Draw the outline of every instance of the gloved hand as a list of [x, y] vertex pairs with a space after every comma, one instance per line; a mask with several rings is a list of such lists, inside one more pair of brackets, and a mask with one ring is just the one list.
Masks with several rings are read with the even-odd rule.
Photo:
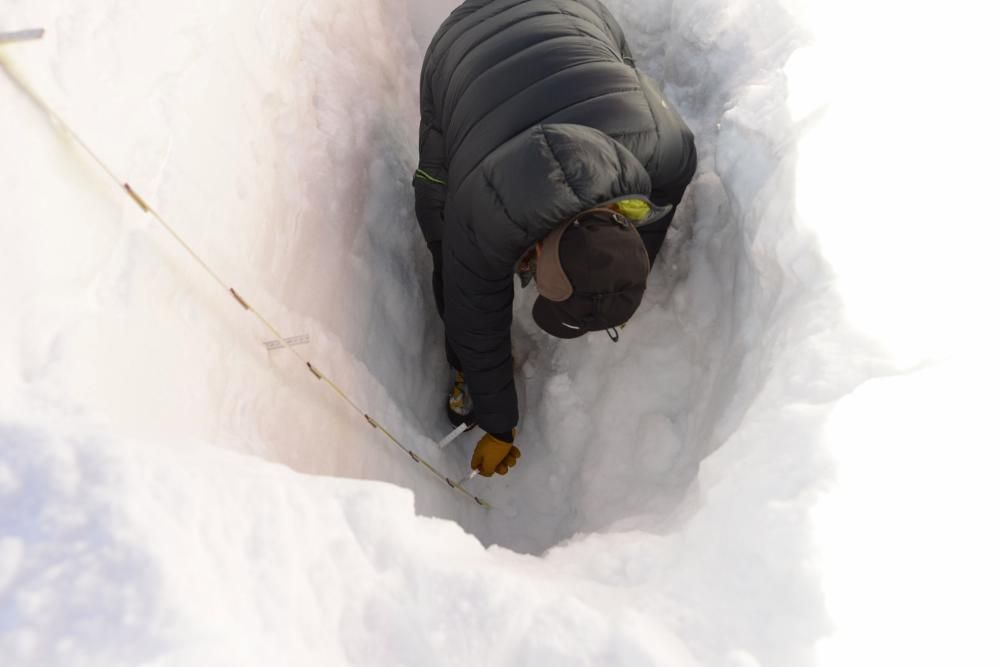
[[463, 423], [469, 425], [470, 430], [476, 420], [471, 396], [462, 371], [457, 371], [452, 389], [449, 394], [446, 409], [449, 420], [456, 427]]
[[471, 461], [471, 467], [477, 470], [484, 476], [488, 477], [496, 473], [504, 475], [514, 466], [521, 453], [519, 449], [510, 442], [502, 440], [491, 434], [487, 434], [481, 438], [474, 451]]

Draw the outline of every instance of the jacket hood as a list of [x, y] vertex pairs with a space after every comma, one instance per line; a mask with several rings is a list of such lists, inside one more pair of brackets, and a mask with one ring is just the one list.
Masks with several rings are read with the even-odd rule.
[[544, 237], [561, 223], [582, 211], [607, 201], [630, 195], [649, 196], [651, 187], [650, 179], [642, 164], [620, 143], [599, 130], [575, 124], [541, 124], [528, 129], [496, 149], [462, 185], [455, 197], [455, 209], [469, 212], [467, 219], [454, 221], [467, 228], [485, 258], [507, 268], [513, 265], [528, 246]]

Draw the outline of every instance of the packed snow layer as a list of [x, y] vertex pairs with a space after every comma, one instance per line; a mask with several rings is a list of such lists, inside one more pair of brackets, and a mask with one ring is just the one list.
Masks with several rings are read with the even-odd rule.
[[[989, 615], [976, 612], [996, 591], [992, 469], [997, 439], [984, 426], [995, 369], [991, 241], [976, 195], [990, 188], [975, 157], [996, 131], [969, 123], [937, 129], [984, 58], [973, 19], [955, 29], [916, 9], [901, 20], [888, 5], [622, 0], [607, 3], [619, 16], [643, 68], [661, 83], [696, 131], [701, 164], [642, 308], [616, 346], [600, 336], [557, 344], [530, 323], [531, 290], [518, 295], [514, 340], [524, 417], [518, 438], [525, 457], [509, 476], [468, 485], [497, 506], [488, 514], [424, 473], [284, 351], [266, 352], [263, 330], [2, 76], [0, 83], [0, 181], [3, 185], [0, 305], [0, 648], [3, 664], [649, 664], [768, 665], [987, 662]], [[423, 48], [454, 2], [152, 2], [105, 5], [4, 0], [0, 30], [45, 25], [44, 42], [1, 47], [0, 56], [63, 115], [117, 175], [133, 184], [222, 276], [287, 335], [309, 334], [303, 353], [395, 434], [454, 478], [465, 473], [473, 437], [438, 452], [432, 441], [448, 430], [440, 411], [447, 375], [429, 285], [429, 261], [412, 214], [409, 178], [415, 162], [416, 88]], [[949, 68], [923, 37], [932, 28], [968, 65]], [[927, 579], [958, 553], [948, 587]], [[932, 79], [942, 94], [911, 101]], [[942, 469], [956, 460], [972, 463], [955, 474]]]
[[301, 476], [283, 468], [206, 446], [125, 442], [50, 424], [43, 428], [6, 425], [0, 435], [5, 445], [3, 526], [15, 534], [0, 540], [0, 592], [13, 598], [4, 611], [0, 651], [5, 664], [195, 664], [199, 665], [416, 664], [655, 664], [665, 655], [680, 665], [693, 664], [682, 645], [631, 606], [628, 593], [612, 582], [588, 582], [554, 563], [501, 550], [488, 551], [452, 522], [414, 516], [412, 492], [387, 484]]

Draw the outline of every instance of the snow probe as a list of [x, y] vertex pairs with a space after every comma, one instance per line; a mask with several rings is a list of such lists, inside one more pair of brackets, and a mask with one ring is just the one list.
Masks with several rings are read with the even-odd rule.
[[0, 67], [17, 87], [46, 115], [56, 130], [61, 130], [92, 158], [96, 165], [145, 213], [151, 216], [202, 268], [224, 290], [259, 322], [273, 334], [282, 348], [286, 349], [300, 361], [315, 378], [323, 382], [335, 392], [373, 428], [381, 433], [394, 445], [452, 489], [486, 509], [493, 507], [488, 502], [465, 489], [463, 485], [475, 475], [457, 481], [450, 479], [413, 450], [403, 445], [401, 441], [353, 401], [350, 396], [313, 364], [302, 356], [271, 322], [256, 310], [247, 299], [226, 283], [193, 249], [185, 240], [153, 207], [148, 204], [130, 184], [118, 178], [107, 165], [58, 114], [15, 73], [0, 54]]
[[43, 38], [44, 34], [44, 29], [39, 28], [8, 32], [0, 32], [0, 44], [26, 41]]

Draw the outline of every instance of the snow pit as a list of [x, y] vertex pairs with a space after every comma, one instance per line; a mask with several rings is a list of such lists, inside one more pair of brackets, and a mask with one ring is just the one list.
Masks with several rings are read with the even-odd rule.
[[[598, 335], [559, 344], [531, 324], [532, 288], [516, 295], [514, 341], [522, 405], [521, 463], [510, 475], [467, 485], [496, 506], [488, 513], [440, 483], [385, 439], [287, 352], [263, 347], [272, 337], [30, 103], [5, 74], [0, 80], [0, 175], [3, 191], [0, 305], [0, 655], [2, 664], [488, 664], [757, 665], [858, 664], [871, 646], [850, 619], [887, 608], [896, 598], [847, 581], [849, 556], [829, 545], [848, 514], [862, 525], [868, 509], [820, 499], [844, 477], [870, 463], [839, 443], [865, 443], [870, 405], [897, 412], [895, 374], [918, 367], [944, 339], [921, 308], [899, 300], [892, 324], [857, 304], [884, 294], [875, 257], [844, 252], [852, 221], [830, 218], [831, 183], [853, 129], [831, 103], [841, 81], [829, 64], [848, 44], [875, 54], [879, 42], [846, 40], [838, 12], [782, 0], [610, 0], [641, 65], [677, 104], [697, 135], [700, 165], [641, 308], [617, 345]], [[440, 405], [448, 376], [429, 281], [430, 262], [411, 210], [420, 61], [434, 30], [456, 1], [147, 3], [98, 7], [62, 0], [6, 1], [0, 30], [46, 26], [44, 41], [0, 47], [0, 57], [58, 111], [116, 173], [136, 188], [217, 272], [287, 336], [309, 334], [309, 344], [296, 348], [400, 439], [454, 479], [465, 474], [474, 437], [437, 451], [433, 441], [448, 432]], [[907, 405], [926, 406], [940, 373], [911, 380]], [[900, 264], [893, 281], [920, 281], [921, 270]], [[880, 663], [916, 664], [903, 648]]]

